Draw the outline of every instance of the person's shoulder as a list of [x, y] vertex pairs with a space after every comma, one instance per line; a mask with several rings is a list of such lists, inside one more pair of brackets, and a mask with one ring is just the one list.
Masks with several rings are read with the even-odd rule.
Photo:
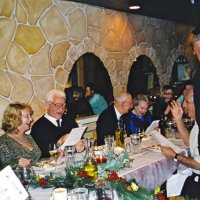
[[94, 94], [96, 99], [103, 100], [105, 100], [104, 96], [98, 93], [96, 93]]
[[7, 145], [7, 144], [11, 144], [11, 139], [5, 132], [4, 134], [0, 136], [0, 146]]
[[114, 107], [115, 106], [111, 105], [109, 106], [101, 113], [99, 117], [108, 116], [106, 115], [111, 115], [115, 112]]
[[43, 116], [36, 120], [33, 124], [32, 128], [43, 125], [45, 125], [48, 120], [48, 119], [44, 117], [44, 114]]
[[0, 136], [0, 141], [8, 139], [8, 137], [5, 133]]

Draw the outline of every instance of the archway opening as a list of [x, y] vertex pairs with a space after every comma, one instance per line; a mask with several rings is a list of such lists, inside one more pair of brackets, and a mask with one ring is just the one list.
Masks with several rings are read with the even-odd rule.
[[86, 53], [77, 60], [74, 64], [69, 76], [68, 82], [70, 82], [72, 86], [82, 86], [84, 89], [86, 85], [91, 83], [94, 85], [96, 92], [104, 96], [104, 97], [109, 104], [113, 99], [113, 89], [109, 74], [104, 66], [103, 62], [96, 56], [92, 53]]
[[132, 65], [130, 71], [129, 77], [128, 78], [127, 91], [130, 92], [133, 97], [139, 94], [148, 94], [152, 93], [151, 95], [155, 95], [153, 93], [157, 93], [157, 91], [159, 91], [160, 84], [159, 83], [159, 79], [157, 75], [155, 65], [154, 67], [153, 63], [150, 58], [145, 55], [140, 55]]

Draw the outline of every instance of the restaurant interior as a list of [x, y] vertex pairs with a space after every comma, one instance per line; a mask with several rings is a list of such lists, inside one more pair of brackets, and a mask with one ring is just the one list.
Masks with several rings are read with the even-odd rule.
[[[161, 87], [165, 84], [179, 84], [180, 80], [172, 75], [173, 68], [179, 63], [183, 61], [184, 66], [189, 65], [191, 70], [191, 77], [195, 72], [197, 62], [192, 50], [191, 43], [191, 31], [198, 22], [198, 15], [199, 1], [180, 0], [172, 1], [164, 1], [161, 6], [160, 1], [139, 1], [141, 4], [141, 10], [132, 11], [128, 10], [128, 6], [135, 1], [128, 1], [57, 1], [47, 0], [34, 2], [25, 0], [19, 1], [10, 0], [1, 2], [0, 16], [1, 42], [0, 63], [1, 68], [0, 73], [0, 100], [1, 110], [3, 111], [10, 102], [25, 102], [30, 103], [34, 110], [34, 119], [36, 119], [44, 113], [44, 103], [45, 95], [50, 89], [57, 88], [63, 90], [71, 84], [75, 84], [83, 87], [89, 82], [94, 82], [101, 93], [109, 99], [114, 95], [127, 88], [129, 76], [138, 76], [130, 73], [139, 56], [143, 56], [148, 62], [149, 66], [144, 66], [143, 75], [140, 77], [146, 77], [146, 83], [145, 90], [153, 95], [158, 94]], [[139, 81], [135, 86], [142, 85]], [[181, 61], [180, 57], [186, 58]], [[0, 118], [2, 120], [2, 113], [1, 111]]]
[[[193, 52], [192, 41], [192, 31], [200, 22], [200, 0], [168, 0], [162, 1], [154, 0], [44, 0], [1, 0], [0, 5], [0, 108], [0, 123], [2, 120], [4, 111], [11, 102], [20, 102], [29, 103], [34, 111], [33, 117], [35, 121], [46, 112], [45, 99], [47, 92], [53, 89], [65, 90], [75, 86], [80, 86], [85, 88], [88, 83], [94, 84], [97, 92], [104, 96], [109, 105], [114, 100], [114, 96], [123, 91], [128, 91], [135, 96], [142, 93], [147, 95], [153, 104], [161, 94], [162, 87], [167, 84], [173, 85], [176, 98], [181, 95], [184, 84], [194, 77], [198, 63], [197, 59]], [[89, 116], [76, 120], [79, 126], [88, 125], [87, 137], [95, 132], [98, 116]], [[174, 163], [170, 162], [166, 166], [174, 168]], [[139, 9], [131, 9], [130, 6], [139, 6]], [[133, 174], [142, 182], [138, 173]], [[133, 178], [127, 175], [127, 179]]]

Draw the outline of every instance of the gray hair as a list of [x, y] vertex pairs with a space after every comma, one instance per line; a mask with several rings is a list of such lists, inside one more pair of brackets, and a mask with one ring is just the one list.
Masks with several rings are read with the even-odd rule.
[[52, 102], [53, 101], [55, 97], [64, 97], [62, 98], [66, 99], [66, 96], [64, 92], [56, 89], [52, 89], [54, 90], [51, 90], [47, 93], [46, 98], [47, 103], [48, 102]]
[[147, 103], [148, 104], [149, 104], [149, 100], [147, 96], [142, 94], [140, 94], [136, 96], [133, 101], [133, 105], [134, 107], [138, 106], [140, 101], [143, 101]]
[[118, 102], [124, 102], [128, 100], [128, 97], [131, 97], [131, 94], [127, 92], [123, 92], [119, 93], [119, 94], [115, 96], [115, 101]]

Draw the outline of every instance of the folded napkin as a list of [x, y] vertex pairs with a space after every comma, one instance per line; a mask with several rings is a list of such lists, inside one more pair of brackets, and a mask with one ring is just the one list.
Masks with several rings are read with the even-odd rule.
[[174, 196], [178, 196], [180, 195], [185, 181], [187, 177], [192, 175], [192, 171], [191, 168], [188, 168], [182, 171], [178, 171], [177, 174], [171, 176], [167, 181], [167, 197]]

